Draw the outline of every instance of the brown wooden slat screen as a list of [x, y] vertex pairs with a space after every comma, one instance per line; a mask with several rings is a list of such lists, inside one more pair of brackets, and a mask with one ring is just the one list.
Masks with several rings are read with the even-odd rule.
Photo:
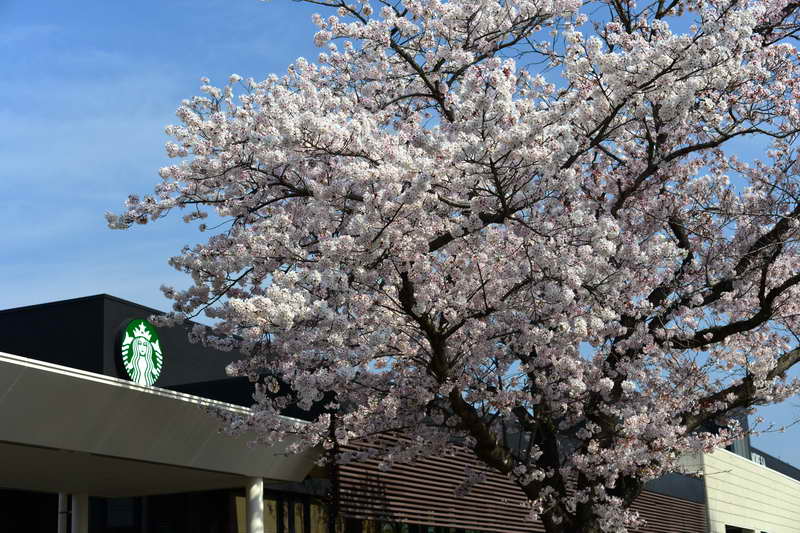
[[[452, 456], [424, 458], [409, 464], [397, 464], [389, 471], [380, 471], [377, 459], [343, 465], [339, 469], [342, 513], [347, 517], [478, 530], [501, 533], [544, 532], [541, 523], [528, 521], [525, 507], [526, 499], [520, 490], [504, 476], [493, 472], [488, 472], [486, 481], [474, 487], [466, 497], [457, 498], [453, 491], [464, 480], [464, 469], [468, 465], [475, 470], [487, 470], [468, 450], [459, 450]], [[647, 522], [647, 526], [639, 531], [643, 533], [702, 533], [706, 531], [705, 506], [698, 503], [646, 491], [634, 502], [634, 507]]]

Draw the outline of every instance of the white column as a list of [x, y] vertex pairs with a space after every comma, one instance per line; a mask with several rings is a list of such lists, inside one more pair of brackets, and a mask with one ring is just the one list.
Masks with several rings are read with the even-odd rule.
[[89, 505], [88, 494], [72, 494], [71, 519], [71, 533], [88, 533]]
[[68, 516], [69, 512], [68, 507], [69, 495], [65, 493], [59, 493], [58, 498], [58, 518], [57, 533], [67, 533]]
[[264, 533], [264, 511], [263, 488], [263, 478], [249, 478], [246, 490], [246, 504], [247, 526], [247, 533]]

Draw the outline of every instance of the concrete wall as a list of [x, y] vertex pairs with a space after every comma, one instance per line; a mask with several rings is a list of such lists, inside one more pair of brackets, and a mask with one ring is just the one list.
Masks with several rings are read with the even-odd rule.
[[709, 519], [709, 533], [726, 533], [726, 525], [733, 526], [758, 533], [800, 533], [800, 482], [776, 471], [767, 468], [726, 450], [720, 449], [699, 459], [695, 457], [693, 461], [686, 461], [687, 465], [691, 462], [702, 462], [702, 468], [705, 478]]

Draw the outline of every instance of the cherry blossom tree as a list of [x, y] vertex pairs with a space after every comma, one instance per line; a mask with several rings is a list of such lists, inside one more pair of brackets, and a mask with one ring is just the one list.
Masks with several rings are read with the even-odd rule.
[[[182, 102], [166, 150], [177, 162], [163, 169], [153, 195], [129, 198], [124, 213], [107, 215], [114, 229], [154, 221], [179, 207], [209, 238], [171, 258], [171, 265], [193, 277], [189, 290], [162, 289], [175, 302], [171, 321], [206, 313], [217, 325], [201, 340], [245, 354], [229, 371], [258, 380], [255, 410], [243, 424], [257, 429], [263, 443], [300, 434], [302, 446], [343, 444], [388, 432], [403, 432], [412, 440], [383, 452], [386, 465], [444, 451], [456, 441], [469, 447], [490, 468], [508, 476], [529, 498], [531, 520], [542, 520], [548, 532], [625, 531], [639, 521], [629, 507], [647, 481], [678, 469], [679, 456], [725, 444], [745, 433], [730, 413], [781, 401], [800, 391], [800, 384], [785, 374], [800, 358], [796, 334], [800, 325], [800, 197], [796, 142], [800, 128], [800, 59], [793, 40], [800, 29], [799, 2], [783, 0], [449, 0], [307, 0], [332, 12], [316, 17], [316, 44], [324, 50], [314, 62], [300, 58], [283, 74], [256, 81], [235, 75], [221, 88], [204, 79], [203, 95]], [[291, 403], [305, 409], [323, 401], [326, 413], [304, 426], [276, 416]]]

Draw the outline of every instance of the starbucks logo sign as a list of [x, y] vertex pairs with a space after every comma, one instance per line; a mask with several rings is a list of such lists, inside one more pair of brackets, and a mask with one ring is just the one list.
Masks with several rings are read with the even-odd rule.
[[123, 365], [130, 379], [140, 385], [153, 385], [160, 375], [163, 364], [163, 357], [158, 335], [154, 326], [145, 319], [136, 319], [129, 322], [124, 331], [121, 347], [121, 353]]

